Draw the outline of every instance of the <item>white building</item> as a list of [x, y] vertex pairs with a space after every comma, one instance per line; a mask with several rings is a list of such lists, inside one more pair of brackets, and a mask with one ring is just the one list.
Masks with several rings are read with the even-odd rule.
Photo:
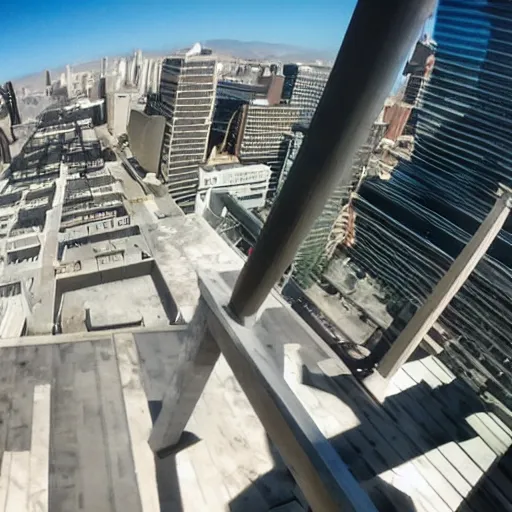
[[150, 61], [149, 59], [143, 59], [139, 71], [137, 84], [139, 91], [141, 95], [147, 94], [148, 90], [148, 76]]
[[110, 71], [104, 75], [109, 77], [109, 90], [120, 92], [127, 88], [130, 89], [137, 88], [141, 96], [151, 93], [158, 92], [163, 59], [145, 58], [140, 50], [135, 52], [133, 57], [119, 59], [115, 61]]
[[126, 85], [130, 86], [134, 86], [136, 83], [136, 62], [135, 58], [132, 58], [128, 63], [126, 82]]
[[265, 164], [242, 165], [238, 163], [229, 163], [209, 166], [206, 165], [199, 168], [199, 183], [195, 209], [196, 213], [202, 215], [205, 209], [209, 208], [211, 190], [218, 192], [227, 192], [238, 200], [243, 207], [250, 209], [264, 207], [271, 174], [270, 168]]
[[68, 97], [71, 98], [91, 97], [91, 93], [95, 85], [96, 81], [94, 73], [90, 71], [78, 72], [73, 72], [71, 66], [67, 64], [65, 74], [61, 75], [61, 80], [60, 85], [63, 86], [65, 85], [67, 89]]
[[70, 65], [66, 65], [66, 85], [68, 89], [68, 97], [71, 97], [72, 95], [72, 83], [73, 81], [71, 69]]
[[159, 91], [160, 82], [162, 69], [162, 59], [150, 59], [149, 73], [148, 84], [149, 89], [148, 92], [154, 93], [158, 93]]

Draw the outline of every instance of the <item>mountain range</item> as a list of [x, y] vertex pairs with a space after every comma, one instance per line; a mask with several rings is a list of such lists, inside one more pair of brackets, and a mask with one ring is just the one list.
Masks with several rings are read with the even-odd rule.
[[281, 61], [288, 61], [292, 62], [297, 61], [313, 62], [318, 61], [331, 61], [335, 56], [335, 51], [329, 51], [305, 48], [292, 45], [271, 43], [256, 41], [244, 41], [228, 39], [216, 39], [202, 42], [204, 46], [212, 49], [217, 53], [250, 60], [264, 60], [277, 59]]

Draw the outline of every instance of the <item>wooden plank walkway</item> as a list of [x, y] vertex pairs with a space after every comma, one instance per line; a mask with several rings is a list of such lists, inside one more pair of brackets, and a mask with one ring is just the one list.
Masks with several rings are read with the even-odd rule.
[[[354, 475], [370, 495], [380, 511], [449, 511], [512, 510], [510, 502], [511, 474], [504, 459], [497, 465], [498, 458], [504, 456], [511, 445], [512, 431], [467, 388], [461, 383], [434, 357], [430, 356], [406, 364], [390, 385], [388, 398], [383, 405], [375, 403], [337, 358], [290, 309], [274, 298], [271, 306], [264, 311], [255, 327], [263, 347], [322, 431], [331, 441]], [[301, 497], [225, 360], [220, 357], [187, 429], [203, 441], [181, 451], [174, 459], [172, 477], [177, 484], [183, 510], [195, 510], [207, 501], [211, 510], [273, 510], [285, 502], [295, 509]], [[152, 340], [135, 337], [148, 369], [144, 378], [155, 401], [164, 387], [150, 380], [165, 381], [177, 365], [175, 346], [167, 348], [163, 337]], [[151, 361], [153, 342], [159, 361]], [[228, 283], [233, 283], [233, 274], [224, 276]]]
[[[155, 512], [159, 507], [153, 456], [146, 442], [138, 444], [133, 434], [133, 425], [146, 423], [146, 431], [140, 431], [140, 437], [147, 439], [151, 425], [145, 394], [141, 382], [139, 396], [133, 396], [135, 374], [129, 366], [126, 371], [130, 372], [129, 391], [124, 392], [120, 375], [126, 362], [121, 356], [119, 369], [115, 341], [111, 335], [100, 340], [96, 334], [96, 339], [66, 343], [0, 348], [0, 511], [29, 512], [92, 510], [99, 512]], [[135, 454], [143, 452], [153, 467], [153, 479], [149, 467], [141, 467]], [[132, 424], [128, 424], [124, 395], [128, 394], [132, 409]], [[139, 492], [137, 475], [144, 475], [143, 491]], [[153, 501], [143, 509], [144, 501], [153, 489]], [[135, 341], [131, 338], [132, 353], [136, 353]]]

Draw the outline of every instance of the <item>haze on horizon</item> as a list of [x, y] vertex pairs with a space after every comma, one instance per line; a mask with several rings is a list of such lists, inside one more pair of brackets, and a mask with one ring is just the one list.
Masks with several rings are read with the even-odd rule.
[[272, 2], [265, 0], [251, 4], [228, 0], [222, 3], [199, 0], [193, 2], [175, 3], [153, 0], [143, 3], [132, 0], [109, 0], [105, 2], [95, 0], [85, 3], [73, 3], [57, 0], [51, 3], [29, 0], [25, 2], [10, 2], [4, 9], [4, 25], [0, 37], [0, 81], [14, 79], [46, 69], [57, 68], [64, 65], [95, 60], [104, 55], [122, 55], [136, 48], [157, 52], [188, 45], [197, 40], [222, 39], [237, 39], [243, 41], [260, 41], [298, 46], [303, 48], [336, 51], [342, 40], [357, 0], [336, 1], [332, 0], [318, 0], [313, 3], [307, 0]]

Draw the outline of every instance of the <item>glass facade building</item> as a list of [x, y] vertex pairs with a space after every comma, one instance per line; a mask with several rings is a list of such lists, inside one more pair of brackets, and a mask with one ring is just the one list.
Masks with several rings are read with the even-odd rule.
[[[391, 302], [421, 304], [487, 215], [495, 201], [499, 183], [512, 184], [512, 3], [492, 0], [440, 0], [434, 35], [437, 46], [432, 74], [422, 93], [417, 116], [416, 137], [411, 161], [398, 163], [390, 181], [366, 180], [355, 204], [357, 215], [355, 245], [347, 250], [359, 266], [380, 279]], [[482, 261], [442, 316], [442, 323], [454, 336], [445, 345], [441, 357], [456, 374], [478, 391], [491, 393], [510, 407], [512, 402], [512, 224], [511, 218]]]
[[[294, 278], [303, 288], [307, 288], [314, 282], [319, 280], [338, 243], [338, 233], [343, 237], [347, 230], [347, 209], [352, 194], [356, 189], [358, 184], [370, 161], [372, 155], [381, 140], [386, 127], [384, 123], [376, 121], [371, 128], [366, 141], [359, 149], [354, 157], [350, 173], [336, 187], [297, 253], [294, 260]], [[292, 162], [287, 162], [288, 166], [287, 173], [293, 164], [303, 139], [300, 132], [296, 132], [287, 160]]]

